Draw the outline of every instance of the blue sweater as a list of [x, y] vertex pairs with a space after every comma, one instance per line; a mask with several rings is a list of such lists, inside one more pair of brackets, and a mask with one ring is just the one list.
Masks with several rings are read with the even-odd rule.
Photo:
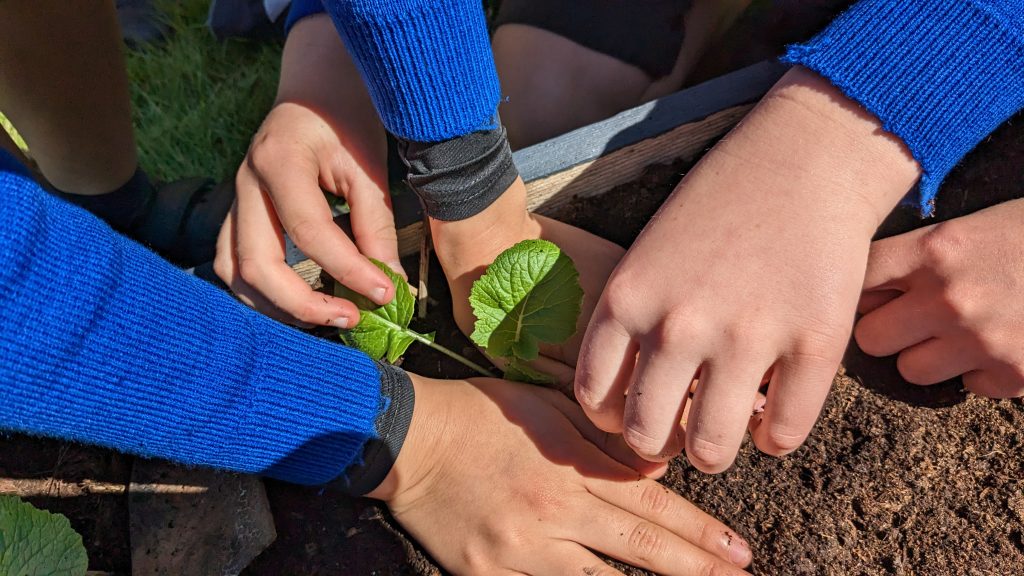
[[[901, 138], [924, 170], [916, 200], [923, 214], [932, 214], [935, 194], [946, 175], [977, 143], [1024, 105], [1024, 0], [861, 0], [809, 43], [792, 47], [783, 60], [816, 70], [881, 120], [886, 130]], [[294, 0], [288, 23], [326, 8], [359, 67], [386, 128], [403, 139], [424, 142], [442, 141], [488, 127], [501, 97], [480, 0]]]
[[381, 373], [375, 363], [357, 351], [308, 336], [258, 314], [211, 285], [183, 273], [139, 245], [115, 233], [99, 219], [42, 191], [9, 155], [0, 153], [0, 429], [81, 441], [140, 455], [269, 476], [297, 483], [312, 484], [330, 482], [361, 459], [365, 443], [375, 436], [375, 420], [382, 411]]

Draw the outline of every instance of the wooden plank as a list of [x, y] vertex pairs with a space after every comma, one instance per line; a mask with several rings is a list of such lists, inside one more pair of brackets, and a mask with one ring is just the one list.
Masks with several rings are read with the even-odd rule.
[[602, 121], [579, 128], [549, 140], [518, 151], [514, 155], [515, 163], [524, 181], [529, 182], [562, 172], [575, 165], [582, 164], [673, 130], [682, 125], [700, 121], [723, 110], [756, 101], [784, 74], [788, 67], [773, 61], [766, 61], [736, 71], [622, 112]]
[[528, 209], [543, 214], [551, 214], [577, 198], [599, 196], [618, 185], [635, 180], [648, 166], [693, 157], [704, 150], [711, 142], [729, 130], [752, 108], [753, 103], [729, 108], [711, 115], [703, 120], [682, 125], [662, 134], [619, 149], [611, 153], [540, 179], [533, 180], [527, 183], [528, 197]]
[[[515, 162], [526, 184], [528, 209], [541, 214], [551, 214], [577, 198], [599, 196], [617, 185], [634, 180], [647, 166], [693, 157], [729, 130], [752, 108], [754, 104], [789, 68], [774, 62], [763, 62], [623, 112], [606, 120], [589, 125], [514, 153]], [[404, 257], [418, 252], [423, 234], [423, 223], [417, 206], [405, 205], [418, 200], [408, 194], [395, 199], [398, 234], [399, 253]], [[289, 241], [287, 260], [308, 283], [319, 283], [321, 268], [301, 254]]]

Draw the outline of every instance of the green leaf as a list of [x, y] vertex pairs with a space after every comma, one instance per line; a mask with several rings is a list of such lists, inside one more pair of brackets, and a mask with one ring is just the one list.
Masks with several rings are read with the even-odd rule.
[[555, 384], [555, 379], [550, 375], [533, 368], [524, 362], [515, 358], [513, 358], [508, 361], [503, 375], [505, 379], [539, 385], [551, 385]]
[[396, 294], [391, 302], [383, 306], [378, 306], [367, 298], [338, 283], [335, 288], [335, 295], [353, 302], [360, 308], [360, 323], [355, 327], [341, 332], [341, 337], [346, 344], [358, 348], [377, 361], [384, 358], [391, 363], [397, 361], [417, 338], [415, 333], [408, 328], [414, 313], [415, 301], [407, 282], [384, 263], [371, 259], [374, 264], [388, 275], [396, 289]]
[[472, 287], [470, 302], [477, 319], [471, 339], [493, 356], [509, 358], [513, 357], [528, 361], [538, 357], [540, 343], [558, 344], [570, 338], [575, 332], [584, 292], [579, 284], [577, 271], [571, 260], [553, 243], [542, 240], [524, 240], [499, 255]]
[[0, 494], [0, 574], [15, 576], [80, 576], [85, 574], [88, 567], [88, 560], [81, 536], [73, 530], [67, 518], [62, 515], [40, 510], [14, 496]]

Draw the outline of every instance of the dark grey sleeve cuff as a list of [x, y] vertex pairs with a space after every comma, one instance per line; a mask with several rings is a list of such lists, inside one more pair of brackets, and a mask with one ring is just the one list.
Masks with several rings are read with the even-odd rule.
[[470, 218], [490, 206], [518, 177], [504, 128], [496, 114], [495, 121], [496, 129], [472, 133], [450, 140], [434, 143], [420, 143], [397, 138], [398, 151], [408, 169], [407, 181], [420, 198], [429, 217], [440, 220], [452, 221]]
[[343, 478], [338, 481], [339, 486], [347, 493], [354, 496], [362, 496], [377, 488], [388, 474], [398, 457], [409, 429], [414, 409], [415, 399], [413, 384], [406, 372], [395, 366], [378, 362], [381, 376], [381, 396], [387, 399], [388, 405], [375, 422], [378, 437], [368, 441], [364, 449], [362, 462], [351, 465]]

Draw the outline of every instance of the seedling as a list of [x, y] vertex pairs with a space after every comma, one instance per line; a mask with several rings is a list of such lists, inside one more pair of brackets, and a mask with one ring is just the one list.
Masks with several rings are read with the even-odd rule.
[[[471, 339], [490, 356], [506, 360], [505, 378], [536, 383], [551, 383], [551, 377], [530, 367], [528, 363], [538, 357], [540, 343], [557, 344], [564, 342], [575, 333], [583, 297], [574, 263], [555, 244], [542, 240], [525, 240], [502, 252], [472, 286], [469, 302], [477, 319]], [[395, 362], [413, 342], [420, 342], [487, 376], [494, 376], [489, 371], [466, 358], [434, 342], [433, 334], [422, 334], [408, 328], [415, 302], [407, 283], [382, 262], [373, 262], [389, 276], [396, 288], [396, 297], [386, 306], [377, 306], [367, 299], [340, 285], [335, 289], [336, 295], [352, 300], [360, 308], [360, 322], [355, 328], [341, 332], [342, 340], [375, 358]]]
[[340, 332], [341, 338], [345, 343], [362, 351], [375, 360], [385, 359], [392, 364], [399, 359], [413, 342], [419, 342], [458, 361], [485, 376], [493, 377], [494, 374], [474, 362], [435, 342], [433, 333], [423, 334], [408, 328], [414, 314], [415, 300], [407, 282], [384, 263], [371, 258], [371, 261], [389, 277], [397, 290], [392, 301], [383, 306], [378, 306], [368, 299], [340, 284], [336, 284], [335, 294], [356, 304], [360, 311], [360, 321], [357, 326]]
[[88, 560], [81, 536], [73, 530], [66, 516], [41, 510], [15, 496], [0, 495], [0, 574], [26, 576], [60, 575], [65, 576], [83, 576], [88, 568]]
[[538, 383], [553, 383], [551, 377], [532, 368], [527, 364], [538, 357], [540, 343], [559, 344], [569, 339], [575, 332], [583, 297], [576, 269], [571, 259], [554, 244], [543, 240], [525, 240], [501, 253], [473, 285], [469, 300], [477, 320], [470, 338], [491, 356], [506, 359], [505, 377], [510, 379]]

